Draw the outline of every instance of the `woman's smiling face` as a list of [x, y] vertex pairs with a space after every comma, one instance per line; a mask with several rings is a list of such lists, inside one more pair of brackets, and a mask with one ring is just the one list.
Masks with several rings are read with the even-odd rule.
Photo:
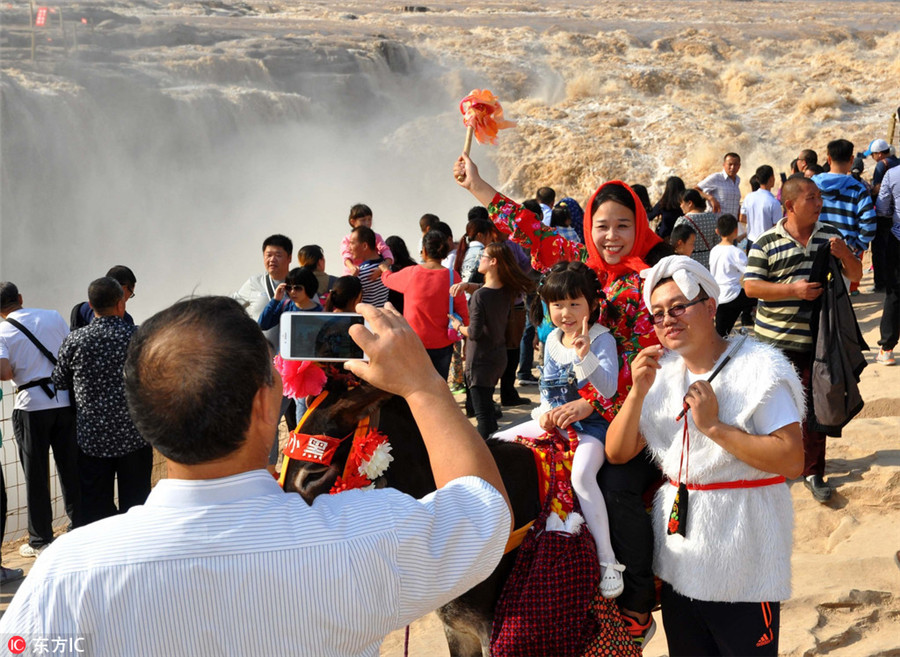
[[592, 219], [591, 236], [601, 258], [607, 263], [613, 265], [618, 264], [624, 258], [629, 255], [634, 245], [636, 233], [634, 212], [627, 207], [614, 201], [606, 201], [600, 205], [594, 213]]

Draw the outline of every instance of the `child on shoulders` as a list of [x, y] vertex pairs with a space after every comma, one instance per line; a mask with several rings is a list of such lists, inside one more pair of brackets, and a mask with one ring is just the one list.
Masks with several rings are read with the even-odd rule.
[[[351, 207], [348, 221], [351, 227], [355, 229], [360, 226], [371, 228], [373, 216], [371, 208], [364, 204], [356, 204]], [[349, 245], [352, 233], [342, 237], [341, 248], [341, 256], [347, 274], [359, 276], [359, 266], [363, 261], [352, 254]], [[386, 262], [389, 267], [393, 263], [393, 253], [379, 234], [375, 233], [375, 249]]]

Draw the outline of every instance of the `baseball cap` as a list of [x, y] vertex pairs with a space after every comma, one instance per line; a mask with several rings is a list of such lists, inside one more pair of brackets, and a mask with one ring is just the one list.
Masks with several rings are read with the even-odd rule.
[[883, 139], [875, 139], [870, 143], [868, 149], [862, 154], [867, 157], [874, 153], [878, 153], [890, 150], [889, 144]]

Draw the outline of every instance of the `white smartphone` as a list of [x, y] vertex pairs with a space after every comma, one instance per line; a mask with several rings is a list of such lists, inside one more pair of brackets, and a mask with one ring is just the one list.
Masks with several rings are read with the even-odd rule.
[[280, 319], [280, 353], [283, 359], [340, 362], [350, 360], [368, 360], [362, 349], [353, 341], [349, 334], [350, 325], [359, 324], [368, 326], [362, 315], [354, 313], [300, 312], [285, 312]]

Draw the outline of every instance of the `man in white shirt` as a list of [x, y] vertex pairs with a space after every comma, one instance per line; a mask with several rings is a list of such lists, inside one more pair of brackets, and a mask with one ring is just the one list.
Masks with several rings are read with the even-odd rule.
[[[291, 239], [283, 235], [275, 234], [265, 239], [262, 249], [265, 269], [265, 273], [251, 276], [238, 291], [232, 294], [232, 298], [236, 300], [245, 308], [252, 319], [257, 320], [268, 303], [275, 295], [275, 291], [279, 285], [283, 283], [290, 268], [293, 248]], [[276, 326], [264, 332], [267, 339], [277, 351], [279, 339], [279, 328]]]
[[760, 234], [773, 227], [783, 216], [782, 208], [780, 203], [771, 192], [775, 182], [774, 168], [769, 165], [761, 165], [756, 171], [755, 176], [759, 183], [759, 189], [748, 194], [743, 203], [740, 216], [740, 222], [746, 225], [747, 237], [750, 243], [756, 240]]
[[42, 554], [0, 621], [0, 636], [5, 642], [13, 631], [27, 642], [42, 637], [69, 636], [92, 655], [267, 655], [285, 652], [300, 655], [377, 655], [384, 636], [461, 594], [489, 575], [500, 560], [510, 530], [511, 517], [502, 481], [490, 451], [457, 407], [444, 381], [433, 368], [417, 336], [395, 310], [359, 306], [371, 329], [355, 325], [350, 334], [371, 360], [348, 362], [347, 369], [378, 387], [405, 398], [422, 433], [437, 491], [418, 500], [392, 489], [350, 491], [318, 497], [310, 507], [297, 495], [284, 493], [264, 467], [282, 396], [282, 383], [259, 328], [230, 298], [208, 297], [184, 300], [148, 319], [133, 338], [125, 368], [126, 397], [139, 432], [167, 458], [168, 478], [159, 482], [144, 505], [67, 534]]
[[77, 470], [77, 453], [75, 430], [75, 415], [67, 391], [57, 391], [50, 378], [61, 344], [69, 332], [68, 325], [57, 311], [24, 307], [22, 297], [15, 284], [3, 281], [0, 285], [0, 315], [7, 321], [0, 323], [0, 380], [12, 380], [16, 387], [12, 424], [24, 475], [28, 513], [29, 542], [20, 547], [20, 555], [34, 558], [53, 541], [53, 516], [49, 485], [49, 454], [52, 449], [68, 516], [73, 527], [80, 523], [80, 488]]
[[536, 199], [541, 206], [542, 216], [542, 223], [546, 226], [550, 226], [552, 217], [552, 209], [555, 203], [556, 194], [554, 189], [545, 186], [538, 189], [536, 193]]
[[737, 174], [741, 166], [741, 157], [736, 153], [727, 153], [723, 160], [723, 170], [709, 175], [695, 187], [710, 204], [712, 213], [728, 213], [738, 217], [740, 210], [740, 179]]

